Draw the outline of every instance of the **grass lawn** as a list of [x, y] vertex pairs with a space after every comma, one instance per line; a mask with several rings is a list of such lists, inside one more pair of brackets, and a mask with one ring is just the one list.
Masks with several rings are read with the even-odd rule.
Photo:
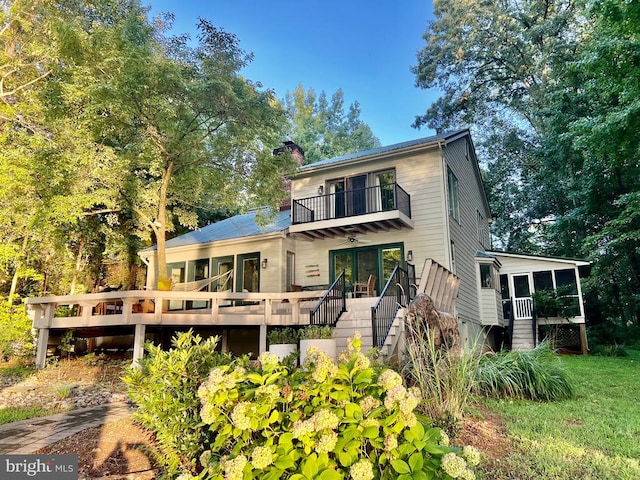
[[630, 356], [622, 358], [590, 356], [564, 356], [563, 361], [575, 385], [575, 399], [545, 403], [527, 401], [483, 400], [483, 404], [505, 418], [508, 435], [514, 442], [514, 451], [499, 462], [499, 468], [480, 470], [478, 479], [584, 479], [640, 479], [640, 351], [630, 351]]

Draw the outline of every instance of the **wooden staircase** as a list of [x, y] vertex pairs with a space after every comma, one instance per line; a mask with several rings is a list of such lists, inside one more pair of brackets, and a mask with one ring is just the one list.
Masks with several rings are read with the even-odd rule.
[[[458, 294], [460, 278], [432, 259], [426, 259], [416, 289], [417, 293], [425, 293], [431, 297], [439, 311], [455, 314], [455, 300]], [[334, 330], [333, 336], [337, 341], [337, 351], [341, 352], [347, 348], [347, 339], [357, 331], [361, 332], [363, 352], [373, 346], [372, 314], [371, 309], [378, 299], [374, 297], [351, 299], [347, 300], [347, 310], [341, 317]], [[407, 306], [402, 304], [398, 310], [381, 347], [382, 354], [391, 358], [396, 356], [402, 345], [404, 334], [404, 319], [406, 314]]]

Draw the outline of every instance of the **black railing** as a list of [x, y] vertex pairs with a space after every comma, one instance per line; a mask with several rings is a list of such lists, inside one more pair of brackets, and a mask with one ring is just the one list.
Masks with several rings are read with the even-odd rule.
[[292, 224], [299, 224], [332, 219], [350, 217], [367, 214], [398, 210], [411, 219], [410, 195], [396, 183], [382, 185], [343, 191], [329, 194], [293, 200], [292, 217]]
[[383, 289], [379, 298], [373, 307], [371, 307], [372, 321], [373, 346], [379, 348], [383, 346], [390, 329], [399, 309], [403, 306], [408, 305], [412, 298], [411, 293], [410, 277], [407, 271], [397, 264]]
[[511, 350], [513, 345], [513, 339], [515, 316], [513, 310], [513, 303], [511, 299], [502, 299], [503, 313], [503, 317], [509, 320], [508, 326], [507, 341], [507, 346], [508, 350]]
[[339, 318], [346, 310], [345, 270], [342, 271], [318, 303], [310, 313], [310, 324], [315, 325], [326, 325], [335, 326]]

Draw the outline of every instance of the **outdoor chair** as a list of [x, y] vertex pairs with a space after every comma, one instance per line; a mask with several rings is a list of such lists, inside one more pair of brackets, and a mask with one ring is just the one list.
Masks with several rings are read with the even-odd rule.
[[363, 296], [370, 297], [374, 296], [374, 291], [376, 279], [376, 275], [370, 275], [366, 282], [355, 282], [353, 285], [353, 292], [354, 298], [358, 298], [359, 296]]

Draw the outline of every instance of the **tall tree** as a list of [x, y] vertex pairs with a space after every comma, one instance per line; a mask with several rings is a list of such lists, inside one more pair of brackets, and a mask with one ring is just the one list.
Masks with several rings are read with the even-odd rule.
[[300, 84], [293, 92], [288, 92], [285, 98], [285, 104], [286, 112], [289, 123], [289, 134], [291, 138], [305, 149], [306, 163], [312, 163], [324, 159], [380, 146], [380, 142], [374, 134], [369, 126], [360, 119], [360, 107], [357, 101], [349, 105], [348, 112], [344, 112], [344, 96], [342, 90], [336, 91], [329, 101], [324, 90], [318, 96], [313, 89], [307, 90]]
[[[0, 91], [0, 170], [3, 180], [0, 190], [0, 232], [4, 251], [13, 250], [13, 258], [3, 264], [3, 274], [12, 278], [7, 292], [10, 296], [20, 291], [20, 282], [42, 277], [41, 290], [47, 290], [50, 276], [65, 273], [68, 242], [78, 221], [86, 209], [108, 197], [96, 181], [109, 165], [109, 152], [94, 142], [86, 124], [76, 121], [80, 103], [73, 101], [66, 106], [58, 100], [64, 95], [77, 100], [80, 86], [73, 83], [73, 71], [93, 55], [88, 55], [82, 42], [85, 36], [77, 21], [86, 14], [82, 3], [70, 1], [52, 2], [35, 0], [28, 2], [18, 1], [4, 1], [0, 10], [0, 54], [2, 59]], [[96, 10], [106, 5], [97, 1], [93, 6]], [[27, 285], [23, 285], [21, 293], [28, 293]]]
[[204, 197], [220, 206], [238, 206], [239, 196], [245, 196], [245, 206], [266, 203], [276, 204], [283, 194], [279, 178], [289, 166], [271, 154], [271, 148], [281, 140], [284, 129], [284, 115], [272, 91], [264, 90], [240, 76], [239, 71], [253, 58], [240, 49], [237, 37], [218, 28], [204, 20], [199, 20], [197, 45], [192, 47], [187, 36], [167, 38], [157, 31], [139, 46], [128, 51], [109, 81], [95, 93], [101, 103], [104, 138], [126, 162], [119, 178], [111, 179], [120, 186], [122, 207], [131, 210], [153, 234], [157, 245], [158, 279], [167, 278], [165, 243], [167, 233], [173, 229], [176, 222], [194, 228], [197, 220], [196, 207]]

